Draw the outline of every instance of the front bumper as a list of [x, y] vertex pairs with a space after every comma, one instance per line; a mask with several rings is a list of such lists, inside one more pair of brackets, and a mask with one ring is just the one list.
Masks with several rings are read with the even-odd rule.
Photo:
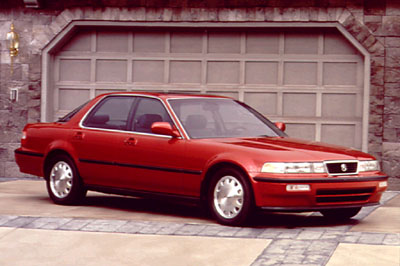
[[[385, 183], [389, 177], [383, 175], [365, 176], [317, 177], [309, 178], [301, 178], [295, 177], [291, 178], [273, 177], [257, 176], [253, 177], [253, 183], [255, 202], [257, 206], [265, 210], [282, 211], [315, 211], [327, 209], [341, 208], [360, 207], [375, 205], [379, 204], [382, 194], [386, 189]], [[287, 185], [296, 185], [294, 184], [307, 185], [311, 188], [307, 191], [287, 191]]]

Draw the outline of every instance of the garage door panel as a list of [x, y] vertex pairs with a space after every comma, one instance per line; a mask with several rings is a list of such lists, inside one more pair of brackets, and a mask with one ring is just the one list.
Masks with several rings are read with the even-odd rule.
[[358, 53], [356, 49], [350, 42], [345, 39], [340, 35], [335, 32], [329, 31], [324, 34], [324, 53], [327, 54], [358, 54]]
[[164, 82], [164, 61], [158, 60], [159, 61], [147, 60], [134, 60], [133, 63], [132, 71], [133, 79], [132, 77], [133, 82], [158, 83], [160, 83]]
[[209, 63], [208, 61], [207, 81], [208, 83], [219, 84], [235, 84], [239, 83], [240, 78], [240, 63], [238, 62], [215, 61], [210, 61]]
[[357, 100], [356, 94], [324, 94], [322, 97], [322, 116], [328, 118], [332, 117], [341, 118], [348, 118], [353, 119], [357, 114], [361, 113], [357, 109], [358, 105], [356, 104]]
[[241, 33], [239, 32], [221, 32], [217, 31], [219, 32], [210, 32], [208, 36], [208, 52], [211, 53], [240, 53], [241, 49], [240, 50], [241, 44]]
[[135, 32], [134, 34], [133, 45], [133, 52], [164, 52], [165, 50], [165, 32], [157, 31], [153, 32]]
[[308, 93], [285, 93], [283, 96], [283, 116], [295, 116], [312, 117], [316, 117], [316, 94]]
[[61, 59], [60, 61], [59, 76], [59, 80], [62, 81], [90, 81], [90, 72], [91, 64], [90, 60], [72, 59]]
[[126, 82], [127, 80], [127, 68], [128, 62], [125, 60], [97, 60], [96, 63], [96, 81], [101, 82]]
[[244, 96], [244, 101], [248, 103], [251, 103], [251, 106], [261, 113], [268, 115], [276, 115], [277, 113], [277, 93], [254, 92], [246, 92]]
[[171, 41], [170, 48], [172, 53], [200, 53], [202, 52], [203, 44], [202, 45], [203, 33], [201, 32], [172, 32], [171, 35]]
[[284, 65], [284, 85], [317, 85], [317, 63], [309, 62], [285, 62]]
[[124, 53], [128, 52], [128, 46], [129, 32], [107, 31], [101, 31], [97, 33], [97, 51], [100, 52], [115, 52]]
[[246, 36], [246, 52], [250, 54], [278, 54], [279, 52], [279, 38], [280, 34], [279, 33], [271, 32], [273, 33], [268, 32], [264, 33], [265, 32], [249, 32]]
[[287, 123], [286, 126], [286, 130], [285, 132], [290, 136], [294, 137], [308, 140], [313, 141], [315, 140], [316, 125], [312, 124], [301, 124]]
[[284, 53], [287, 54], [317, 54], [318, 52], [318, 41], [319, 35], [315, 34], [310, 34], [306, 32], [296, 32], [292, 33], [285, 33], [284, 46]]
[[341, 62], [343, 63], [335, 62], [329, 62], [323, 64], [323, 75], [324, 85], [350, 85], [357, 86], [357, 63], [353, 62]]
[[321, 141], [326, 142], [334, 144], [343, 146], [361, 148], [359, 144], [355, 141], [356, 126], [354, 125], [332, 124], [328, 124], [330, 125], [322, 125], [321, 130]]
[[82, 104], [90, 99], [90, 90], [88, 89], [77, 89], [61, 88], [59, 91], [58, 95], [59, 109], [68, 111], [73, 109]]
[[84, 30], [80, 30], [79, 33], [73, 36], [66, 45], [63, 46], [62, 51], [67, 51], [90, 52], [91, 50], [91, 45], [92, 31]]
[[200, 84], [201, 80], [201, 69], [202, 65], [201, 61], [171, 61], [170, 64], [170, 82], [173, 83], [196, 83]]
[[278, 69], [279, 63], [277, 62], [246, 62], [246, 66], [245, 79], [247, 84], [278, 84]]

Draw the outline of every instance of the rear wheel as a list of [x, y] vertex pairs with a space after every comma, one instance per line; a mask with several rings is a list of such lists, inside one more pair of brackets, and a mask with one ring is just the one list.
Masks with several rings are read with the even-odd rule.
[[361, 207], [358, 207], [354, 208], [349, 208], [335, 209], [323, 210], [319, 212], [325, 217], [332, 220], [347, 220], [353, 217], [358, 214], [361, 209]]
[[73, 161], [68, 156], [64, 155], [58, 155], [51, 159], [49, 166], [46, 171], [46, 180], [47, 190], [50, 198], [57, 204], [70, 205], [79, 203], [86, 195], [86, 191], [79, 175], [76, 167]]
[[225, 168], [216, 172], [211, 182], [208, 193], [208, 201], [209, 209], [214, 218], [220, 223], [222, 224], [234, 226], [244, 224], [250, 215], [253, 207], [253, 200], [252, 191], [246, 177], [238, 170], [231, 168]]

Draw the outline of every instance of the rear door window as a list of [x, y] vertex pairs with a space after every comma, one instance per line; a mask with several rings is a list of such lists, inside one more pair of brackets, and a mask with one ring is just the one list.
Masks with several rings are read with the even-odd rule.
[[107, 129], [124, 130], [128, 130], [129, 115], [131, 112], [135, 98], [130, 96], [112, 96], [104, 99], [94, 108], [86, 118], [82, 124], [86, 127], [100, 128]]

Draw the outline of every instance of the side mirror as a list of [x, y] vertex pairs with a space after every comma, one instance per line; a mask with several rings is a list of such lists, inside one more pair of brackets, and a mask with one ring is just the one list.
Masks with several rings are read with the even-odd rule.
[[276, 122], [275, 125], [276, 127], [280, 129], [280, 130], [284, 132], [286, 128], [286, 127], [285, 123], [281, 122]]
[[169, 122], [155, 122], [151, 125], [151, 129], [153, 133], [157, 134], [170, 136], [175, 138], [180, 136], [179, 132], [175, 129], [174, 130]]

